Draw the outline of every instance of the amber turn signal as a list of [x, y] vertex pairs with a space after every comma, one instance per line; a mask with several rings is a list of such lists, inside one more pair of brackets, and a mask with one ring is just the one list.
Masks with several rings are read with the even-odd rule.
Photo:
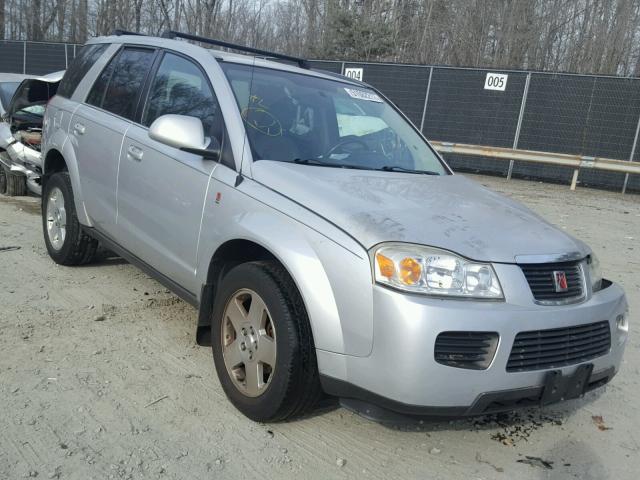
[[395, 271], [395, 267], [393, 261], [387, 257], [382, 254], [378, 253], [376, 257], [377, 262], [380, 273], [383, 277], [390, 279], [394, 276]]
[[410, 285], [414, 285], [418, 283], [422, 275], [422, 267], [417, 261], [409, 257], [405, 257], [400, 263], [400, 275], [401, 279], [405, 284]]

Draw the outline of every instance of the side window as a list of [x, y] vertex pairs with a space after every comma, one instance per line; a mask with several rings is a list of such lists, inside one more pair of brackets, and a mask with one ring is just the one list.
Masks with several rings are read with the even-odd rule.
[[107, 88], [111, 79], [119, 55], [116, 55], [103, 70], [94, 83], [87, 97], [86, 102], [87, 103], [101, 108]]
[[95, 83], [87, 99], [87, 103], [100, 107], [115, 114], [128, 119], [133, 119], [136, 111], [138, 97], [154, 59], [155, 51], [150, 49], [126, 47], [115, 57], [103, 71]]
[[92, 44], [83, 47], [66, 71], [57, 91], [58, 95], [68, 98], [72, 96], [79, 83], [94, 64], [107, 49], [108, 44]]
[[156, 118], [166, 114], [177, 114], [191, 116], [201, 119], [206, 135], [222, 141], [223, 125], [223, 120], [217, 100], [206, 78], [200, 69], [192, 62], [178, 55], [166, 53], [152, 82], [142, 119], [142, 123], [146, 126], [150, 126]]

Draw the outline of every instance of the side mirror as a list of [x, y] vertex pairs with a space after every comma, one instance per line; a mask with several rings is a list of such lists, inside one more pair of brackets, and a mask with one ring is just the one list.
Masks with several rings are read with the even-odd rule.
[[172, 114], [167, 114], [159, 117], [152, 123], [149, 129], [149, 137], [154, 140], [169, 146], [174, 147], [186, 152], [201, 156], [205, 159], [217, 161], [220, 156], [220, 145], [218, 140], [205, 137], [203, 126], [201, 120], [195, 117]]

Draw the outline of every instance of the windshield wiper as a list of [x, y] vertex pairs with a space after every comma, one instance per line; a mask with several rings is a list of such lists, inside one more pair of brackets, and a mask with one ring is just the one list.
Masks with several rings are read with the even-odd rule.
[[387, 166], [380, 167], [380, 170], [387, 171], [399, 172], [403, 172], [417, 174], [432, 175], [437, 176], [441, 175], [438, 172], [426, 170], [422, 170], [410, 169], [398, 166]]
[[354, 165], [334, 163], [326, 162], [322, 160], [316, 158], [312, 158], [304, 159], [297, 158], [292, 161], [297, 164], [309, 165], [320, 166], [324, 166], [334, 168], [356, 169], [363, 170], [372, 170], [372, 169], [365, 167]]

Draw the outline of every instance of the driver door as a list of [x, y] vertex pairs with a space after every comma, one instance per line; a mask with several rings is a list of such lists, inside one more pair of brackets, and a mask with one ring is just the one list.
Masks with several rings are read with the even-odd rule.
[[126, 133], [121, 153], [117, 200], [118, 204], [118, 236], [123, 246], [140, 259], [193, 294], [197, 291], [195, 277], [199, 232], [204, 204], [211, 174], [218, 164], [151, 139], [148, 134], [148, 127], [159, 117], [166, 114], [177, 114], [198, 117], [202, 122], [207, 136], [221, 139], [223, 121], [219, 106], [207, 77], [199, 66], [191, 60], [173, 53], [164, 52], [156, 72], [151, 79], [146, 103], [142, 111], [141, 124], [133, 125]]

